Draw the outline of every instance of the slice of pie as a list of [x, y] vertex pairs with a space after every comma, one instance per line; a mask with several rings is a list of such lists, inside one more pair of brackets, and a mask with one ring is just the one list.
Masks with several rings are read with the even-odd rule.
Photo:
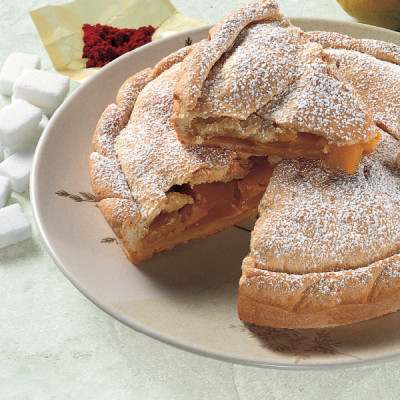
[[117, 97], [117, 104], [110, 105], [103, 114], [98, 124], [93, 140], [94, 151], [91, 156], [90, 169], [92, 186], [100, 209], [116, 235], [126, 255], [131, 261], [138, 262], [150, 258], [154, 253], [172, 248], [179, 243], [213, 234], [256, 216], [258, 204], [266, 188], [272, 169], [266, 158], [251, 156], [247, 153], [195, 145], [185, 146], [179, 142], [170, 120], [173, 101], [173, 89], [179, 75], [179, 63], [192, 49], [185, 48], [163, 60], [152, 70], [147, 69], [129, 79], [121, 88]]
[[397, 161], [400, 150], [400, 142], [382, 130], [382, 138], [374, 153], [364, 157], [354, 175], [328, 170], [320, 161], [302, 160], [285, 160], [276, 167], [266, 192], [260, 204], [260, 216], [252, 233], [250, 252], [243, 262], [238, 301], [238, 312], [242, 320], [260, 325], [285, 328], [312, 328], [333, 326], [352, 323], [380, 316], [398, 310], [400, 306], [400, 172]]
[[293, 26], [278, 13], [275, 1], [265, 1], [247, 6], [232, 13], [211, 30], [208, 38], [200, 43], [182, 63], [181, 74], [174, 91], [175, 100], [173, 112], [173, 122], [179, 138], [183, 143], [222, 147], [262, 155], [281, 157], [302, 157], [310, 159], [323, 159], [329, 167], [354, 173], [362, 154], [373, 151], [379, 138], [379, 133], [369, 109], [349, 84], [343, 81], [338, 73], [335, 59], [324, 52], [322, 46], [309, 40], [302, 30]]

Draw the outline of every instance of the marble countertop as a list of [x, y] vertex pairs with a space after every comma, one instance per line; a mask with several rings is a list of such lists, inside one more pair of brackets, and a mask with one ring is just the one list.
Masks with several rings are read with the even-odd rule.
[[[348, 369], [316, 370], [293, 370], [262, 368], [238, 365], [211, 359], [180, 350], [150, 338], [127, 327], [100, 310], [78, 291], [61, 273], [42, 245], [34, 224], [28, 191], [21, 194], [13, 193], [8, 204], [19, 202], [33, 224], [33, 237], [27, 241], [0, 250], [0, 398], [5, 400], [18, 399], [97, 399], [124, 400], [129, 399], [318, 399], [400, 399], [400, 361]], [[16, 51], [38, 54], [42, 60], [42, 68], [51, 71], [52, 66], [28, 12], [48, 4], [56, 5], [66, 2], [61, 0], [1, 0], [0, 5], [0, 66], [10, 53]], [[278, 0], [282, 11], [287, 17], [314, 17], [353, 21], [334, 0]], [[173, 0], [173, 4], [183, 14], [207, 23], [214, 23], [231, 10], [247, 2], [243, 0], [214, 0]]]

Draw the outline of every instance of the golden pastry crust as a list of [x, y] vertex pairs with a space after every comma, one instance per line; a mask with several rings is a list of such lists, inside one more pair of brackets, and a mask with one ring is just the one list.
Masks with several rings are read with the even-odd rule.
[[260, 216], [252, 233], [250, 252], [243, 264], [243, 273], [240, 284], [238, 306], [240, 317], [245, 321], [263, 325], [291, 328], [303, 328], [324, 327], [351, 323], [379, 316], [397, 310], [400, 306], [400, 175], [397, 166], [397, 156], [400, 151], [400, 143], [386, 132], [382, 132], [382, 139], [375, 152], [365, 157], [359, 165], [356, 174], [350, 176], [339, 172], [328, 171], [321, 163], [302, 160], [286, 160], [276, 167], [259, 208]]
[[354, 323], [381, 316], [396, 311], [400, 308], [400, 257], [398, 254], [363, 268], [353, 270], [297, 275], [269, 271], [256, 268], [253, 260], [249, 257], [244, 260], [239, 288], [238, 307], [239, 316], [242, 320], [259, 325], [283, 328], [323, 328]]
[[164, 210], [168, 203], [167, 191], [175, 185], [182, 185], [186, 183], [197, 184], [209, 182], [232, 180], [233, 174], [237, 173], [238, 178], [248, 171], [238, 169], [241, 158], [237, 153], [227, 150], [197, 146], [185, 146], [178, 141], [170, 120], [170, 111], [173, 99], [172, 92], [179, 69], [178, 65], [172, 67], [147, 85], [138, 96], [129, 123], [116, 139], [116, 150], [122, 171], [140, 209], [141, 215], [141, 222], [137, 226], [138, 240], [144, 234], [151, 221]]
[[364, 157], [355, 174], [351, 176], [344, 173], [332, 173], [322, 163], [300, 159], [283, 161], [275, 169], [259, 208], [260, 215], [252, 234], [251, 252], [258, 266], [264, 266], [271, 271], [299, 274], [352, 269], [370, 264], [400, 251], [400, 178], [396, 164], [396, 157], [400, 150], [399, 142], [383, 131], [382, 138], [374, 153]]
[[400, 86], [400, 46], [393, 44], [371, 39], [355, 39], [341, 34], [330, 32], [306, 32], [307, 37], [311, 40], [320, 43], [328, 54], [336, 58], [339, 72], [343, 79], [351, 84], [367, 105], [372, 111], [374, 120], [380, 128], [400, 139], [400, 104], [399, 100]]
[[[152, 256], [154, 252], [172, 248], [179, 241], [214, 233], [219, 230], [225, 229], [238, 221], [238, 215], [234, 218], [203, 228], [203, 235], [200, 229], [189, 237], [177, 233], [169, 243], [159, 247], [144, 246], [139, 242], [146, 236], [153, 221], [161, 214], [173, 213], [188, 205], [193, 204], [193, 198], [185, 194], [169, 190], [176, 185], [189, 184], [193, 185], [218, 181], [223, 182], [243, 178], [249, 171], [253, 163], [247, 154], [242, 154], [228, 150], [195, 146], [184, 146], [178, 141], [170, 120], [173, 97], [172, 93], [179, 69], [179, 64], [191, 51], [192, 47], [183, 49], [166, 57], [152, 69], [147, 69], [128, 79], [122, 86], [117, 95], [117, 104], [111, 104], [103, 113], [97, 125], [93, 139], [93, 152], [90, 158], [90, 172], [92, 186], [101, 211], [115, 233], [127, 257], [132, 261], [140, 261]], [[256, 215], [255, 205], [250, 214], [243, 214], [242, 218]], [[187, 214], [186, 219], [193, 218]]]
[[249, 24], [262, 21], [277, 21], [282, 19], [282, 15], [279, 12], [276, 2], [267, 0], [257, 3], [249, 4], [236, 10], [217, 23], [209, 32], [208, 39], [201, 41], [186, 59], [182, 66], [182, 72], [174, 91], [174, 95], [184, 107], [190, 110], [196, 106], [198, 98], [200, 97], [203, 84], [213, 66], [220, 58], [233, 44], [238, 34]]
[[[284, 140], [282, 136], [306, 132], [324, 138], [329, 145], [348, 146], [358, 143], [366, 143], [380, 136], [373, 121], [371, 113], [350, 86], [342, 81], [337, 72], [335, 60], [324, 53], [321, 45], [311, 42], [300, 29], [294, 27], [287, 21], [283, 20], [275, 8], [275, 2], [268, 1], [263, 3], [251, 4], [233, 13], [210, 31], [209, 38], [201, 42], [195, 51], [182, 62], [181, 74], [174, 91], [175, 100], [172, 119], [180, 140], [186, 143], [220, 146], [233, 149], [244, 148], [243, 140], [251, 141], [246, 150], [253, 148], [254, 154], [272, 154], [270, 149], [261, 145]], [[258, 6], [270, 11], [263, 14], [261, 18], [252, 20], [242, 17], [255, 14]], [[318, 153], [328, 152], [325, 148]], [[297, 154], [288, 152], [289, 157]], [[240, 21], [232, 26], [234, 20]], [[304, 157], [314, 158], [308, 154]]]
[[397, 44], [371, 39], [358, 39], [342, 34], [334, 32], [314, 31], [305, 32], [305, 36], [312, 41], [321, 44], [324, 48], [343, 49], [351, 50], [371, 55], [378, 59], [396, 64], [400, 64], [400, 48]]

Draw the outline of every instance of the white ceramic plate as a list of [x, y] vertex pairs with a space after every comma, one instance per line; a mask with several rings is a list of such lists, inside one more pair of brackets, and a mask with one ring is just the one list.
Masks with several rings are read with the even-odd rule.
[[[38, 228], [45, 245], [57, 265], [79, 290], [102, 309], [130, 327], [165, 342], [196, 353], [228, 361], [255, 365], [289, 367], [326, 367], [350, 365], [394, 358], [400, 356], [400, 313], [361, 323], [332, 329], [294, 330], [259, 328], [245, 325], [237, 318], [236, 299], [241, 263], [248, 250], [250, 234], [244, 230], [235, 228], [204, 240], [197, 240], [178, 246], [172, 251], [162, 253], [139, 265], [132, 265], [124, 256], [115, 241], [114, 236], [92, 199], [88, 170], [88, 159], [91, 152], [91, 139], [98, 119], [107, 105], [113, 102], [117, 91], [125, 79], [146, 67], [152, 66], [164, 56], [185, 45], [185, 40], [189, 37], [195, 42], [207, 36], [207, 26], [155, 42], [122, 57], [103, 68], [72, 94], [52, 118], [38, 145], [31, 178], [31, 201]], [[357, 37], [369, 37], [400, 43], [399, 33], [359, 24], [322, 20], [292, 19], [293, 23], [307, 30], [324, 30], [337, 31]]]

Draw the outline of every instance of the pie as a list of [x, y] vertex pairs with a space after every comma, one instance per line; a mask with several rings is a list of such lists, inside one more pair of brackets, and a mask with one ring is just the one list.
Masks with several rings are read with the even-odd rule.
[[400, 151], [400, 142], [382, 130], [382, 138], [374, 153], [364, 156], [354, 175], [330, 171], [319, 160], [287, 159], [277, 165], [259, 207], [260, 215], [253, 230], [249, 254], [243, 261], [238, 300], [239, 317], [245, 321], [260, 325], [284, 328], [319, 328], [353, 323], [393, 312], [400, 308], [400, 172], [397, 162], [397, 157]]
[[273, 169], [265, 157], [255, 157], [246, 153], [212, 147], [182, 145], [178, 140], [171, 121], [171, 113], [173, 102], [173, 89], [179, 75], [181, 61], [192, 49], [186, 48], [165, 58], [153, 69], [148, 69], [137, 74], [124, 83], [117, 96], [117, 102], [106, 109], [98, 123], [93, 139], [93, 152], [90, 158], [91, 183], [101, 211], [115, 233], [128, 259], [136, 263], [150, 258], [154, 253], [173, 248], [178, 243], [210, 235], [256, 216], [258, 204], [265, 190]]
[[335, 58], [341, 77], [351, 84], [372, 112], [374, 121], [382, 130], [382, 138], [374, 153], [364, 157], [355, 175], [349, 176], [342, 173], [329, 171], [321, 163], [302, 160], [285, 160], [277, 166], [260, 206], [260, 217], [253, 232], [250, 252], [243, 262], [238, 303], [239, 316], [245, 321], [261, 325], [292, 328], [326, 327], [353, 323], [386, 314], [400, 309], [400, 102], [398, 96], [400, 92], [400, 48], [393, 44], [367, 39], [355, 39], [337, 33], [325, 32], [306, 32], [308, 38], [323, 45], [324, 51]]
[[179, 138], [183, 143], [222, 147], [262, 155], [277, 157], [302, 157], [310, 159], [323, 159], [329, 167], [354, 173], [362, 155], [373, 151], [379, 138], [379, 132], [373, 120], [371, 112], [356, 92], [343, 80], [338, 72], [335, 58], [324, 52], [322, 46], [310, 40], [302, 30], [293, 26], [278, 13], [273, 0], [249, 5], [232, 13], [211, 30], [208, 38], [202, 41], [182, 62], [181, 74], [174, 91], [175, 100], [172, 119]]
[[238, 312], [242, 320], [260, 325], [291, 328], [315, 328], [348, 324], [372, 318], [396, 311], [400, 308], [400, 103], [400, 47], [389, 43], [367, 39], [356, 39], [333, 32], [306, 32], [308, 38], [323, 45], [325, 52], [335, 57], [341, 77], [353, 86], [372, 112], [374, 121], [382, 129], [381, 140], [374, 153], [364, 157], [357, 169], [356, 174], [351, 176], [327, 170], [321, 163], [302, 160], [285, 160], [277, 166], [260, 206], [260, 216], [253, 232], [250, 252], [243, 262], [238, 301]]
[[[249, 253], [243, 262], [238, 301], [239, 318], [249, 323], [284, 328], [307, 328], [335, 326], [360, 321], [396, 311], [400, 306], [400, 105], [398, 98], [400, 75], [400, 47], [381, 42], [357, 40], [337, 34], [318, 32], [304, 33], [281, 18], [274, 1], [265, 1], [236, 10], [213, 28], [208, 39], [182, 49], [164, 58], [153, 68], [146, 69], [129, 78], [120, 88], [115, 103], [108, 106], [100, 118], [93, 137], [90, 167], [91, 184], [100, 210], [114, 232], [127, 258], [136, 264], [189, 239], [205, 237], [257, 216]], [[268, 78], [262, 82], [248, 78], [246, 68], [256, 75], [259, 70]], [[270, 70], [259, 68], [271, 56]], [[224, 91], [222, 97], [214, 96], [216, 88]], [[241, 84], [240, 96], [232, 89]]]

